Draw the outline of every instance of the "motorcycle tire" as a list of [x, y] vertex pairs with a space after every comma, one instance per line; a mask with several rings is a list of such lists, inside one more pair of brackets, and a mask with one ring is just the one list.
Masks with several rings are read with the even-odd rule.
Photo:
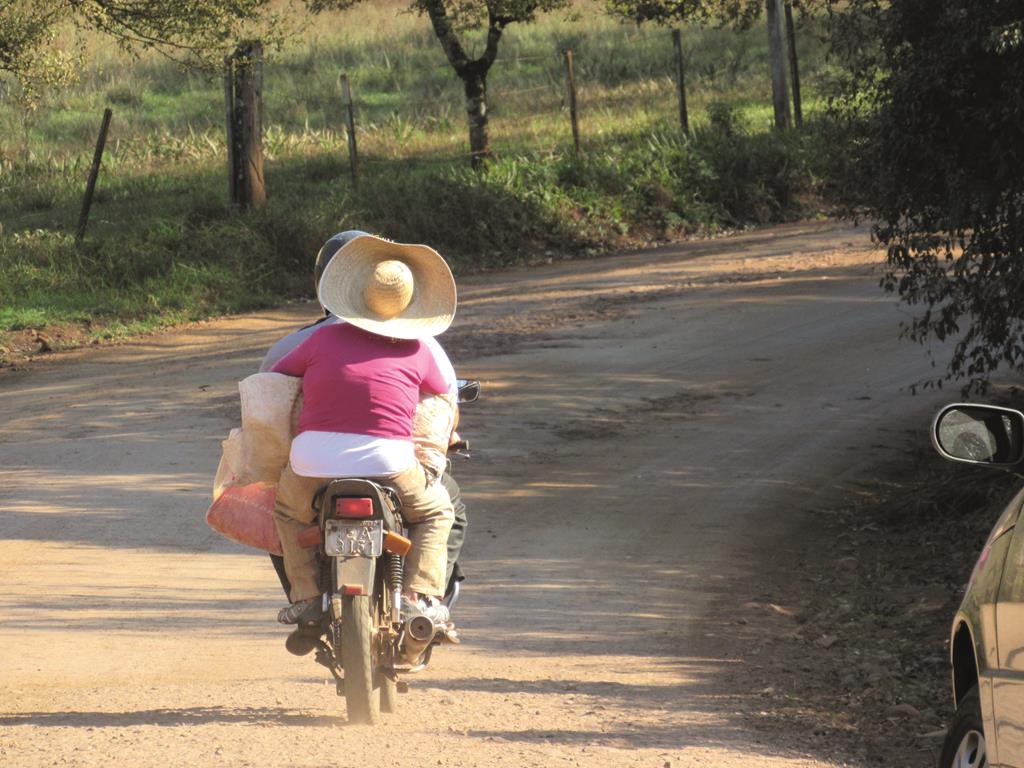
[[938, 764], [939, 768], [983, 768], [988, 765], [985, 739], [978, 688], [974, 686], [958, 704], [956, 716], [947, 733]]
[[374, 724], [379, 722], [381, 707], [381, 688], [375, 672], [372, 650], [373, 618], [371, 597], [364, 595], [342, 597], [341, 663], [344, 669], [345, 693], [348, 721], [357, 724]]

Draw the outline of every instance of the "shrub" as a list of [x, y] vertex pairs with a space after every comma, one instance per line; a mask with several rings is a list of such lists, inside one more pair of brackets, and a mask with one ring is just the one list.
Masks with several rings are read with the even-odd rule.
[[[312, 258], [325, 238], [341, 229], [362, 228], [402, 241], [429, 242], [460, 271], [533, 261], [552, 251], [567, 254], [614, 246], [634, 237], [649, 239], [787, 219], [801, 213], [798, 199], [815, 185], [811, 163], [819, 160], [807, 135], [749, 135], [708, 129], [690, 138], [669, 130], [642, 137], [613, 137], [584, 153], [504, 157], [477, 172], [461, 165], [378, 162], [367, 166], [358, 191], [329, 173], [318, 183], [309, 179], [307, 164], [283, 165], [274, 170], [275, 193], [263, 210], [243, 214], [218, 201], [207, 178], [170, 180], [143, 193], [151, 217], [132, 229], [135, 197], [113, 195], [113, 205], [125, 205], [129, 220], [104, 235], [102, 229], [77, 248], [66, 235], [44, 230], [0, 236], [0, 303], [12, 309], [0, 317], [0, 328], [84, 318], [157, 323], [162, 318], [187, 319], [263, 306], [286, 296], [309, 294]], [[188, 204], [157, 216], [163, 197], [188, 194]]]

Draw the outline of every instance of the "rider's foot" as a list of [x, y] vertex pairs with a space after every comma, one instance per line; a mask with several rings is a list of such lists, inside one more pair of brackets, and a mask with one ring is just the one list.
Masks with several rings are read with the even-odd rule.
[[437, 624], [445, 625], [451, 622], [450, 612], [447, 606], [436, 598], [432, 597], [422, 596], [419, 601], [424, 605], [423, 613]]
[[425, 596], [420, 596], [415, 600], [406, 595], [402, 595], [401, 617], [404, 622], [418, 615], [426, 616], [436, 625], [444, 625], [450, 623], [450, 614], [448, 608], [436, 598]]
[[457, 629], [453, 623], [449, 622], [441, 633], [441, 641], [452, 644], [461, 644], [461, 638]]
[[278, 614], [279, 623], [290, 625], [300, 625], [309, 626], [319, 624], [324, 612], [321, 597], [317, 596], [308, 600], [295, 602], [284, 608]]

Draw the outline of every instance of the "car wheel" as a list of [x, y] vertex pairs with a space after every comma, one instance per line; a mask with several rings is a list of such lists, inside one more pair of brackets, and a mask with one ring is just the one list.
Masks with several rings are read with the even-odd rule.
[[959, 703], [954, 721], [948, 729], [939, 761], [939, 768], [985, 768], [988, 764], [978, 688], [974, 686]]

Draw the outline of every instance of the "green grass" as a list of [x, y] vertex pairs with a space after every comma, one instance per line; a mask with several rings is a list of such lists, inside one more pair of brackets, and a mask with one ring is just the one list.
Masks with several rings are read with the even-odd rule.
[[[800, 36], [811, 129], [781, 137], [769, 130], [771, 113], [764, 30], [685, 29], [692, 138], [683, 138], [678, 129], [669, 32], [617, 23], [580, 4], [573, 19], [554, 16], [508, 30], [489, 81], [491, 133], [498, 159], [480, 174], [470, 170], [461, 89], [425, 19], [376, 5], [322, 18], [265, 67], [265, 150], [269, 202], [265, 209], [246, 215], [228, 207], [221, 82], [215, 75], [187, 72], [153, 54], [134, 61], [99, 39], [88, 41], [90, 66], [75, 86], [51, 94], [32, 112], [0, 102], [0, 332], [72, 322], [120, 332], [271, 304], [286, 296], [309, 292], [311, 260], [322, 240], [339, 229], [359, 226], [397, 239], [433, 243], [461, 271], [530, 261], [545, 252], [591, 252], [626, 242], [676, 236], [789, 218], [803, 211], [802, 202], [821, 188], [826, 144], [813, 128], [817, 81], [828, 74], [814, 34]], [[76, 248], [71, 238], [101, 113], [108, 104], [115, 112], [86, 243]], [[347, 71], [355, 91], [363, 176], [358, 191], [350, 184], [337, 78]], [[571, 46], [575, 55], [584, 155], [572, 155], [560, 49]], [[708, 124], [709, 105], [729, 123], [730, 136]]]

